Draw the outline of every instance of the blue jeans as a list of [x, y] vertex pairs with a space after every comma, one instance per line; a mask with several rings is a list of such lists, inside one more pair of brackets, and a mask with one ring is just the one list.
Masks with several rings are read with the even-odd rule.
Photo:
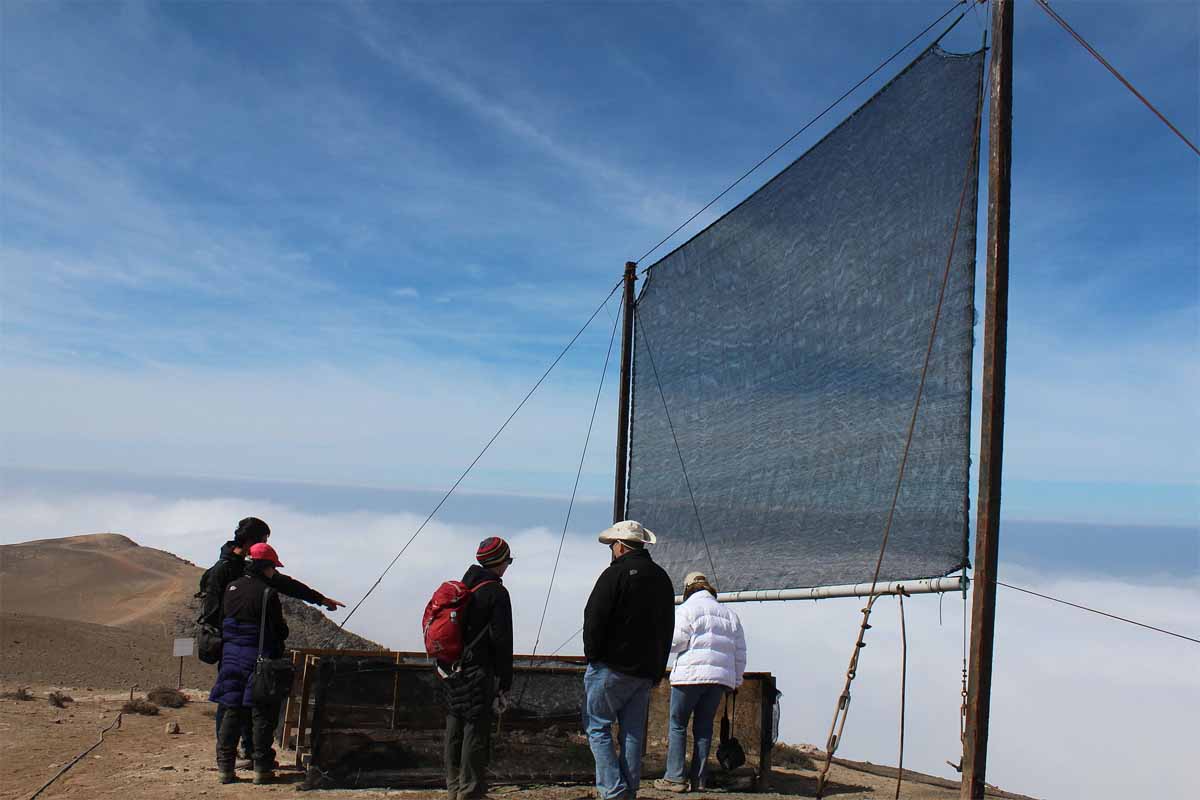
[[[653, 683], [650, 679], [633, 676], [614, 671], [602, 663], [589, 663], [584, 676], [585, 701], [583, 722], [596, 765], [596, 785], [602, 800], [613, 800], [622, 796], [635, 797], [640, 784], [642, 754], [645, 737], [650, 692]], [[620, 756], [616, 751], [612, 728], [614, 722], [620, 726]]]
[[[695, 789], [706, 788], [708, 771], [707, 762], [711, 747], [715, 714], [727, 689], [718, 683], [673, 686], [671, 692], [668, 750], [665, 779], [677, 783], [690, 779]], [[692, 758], [690, 770], [685, 777], [685, 756], [689, 716], [692, 718], [693, 742]]]

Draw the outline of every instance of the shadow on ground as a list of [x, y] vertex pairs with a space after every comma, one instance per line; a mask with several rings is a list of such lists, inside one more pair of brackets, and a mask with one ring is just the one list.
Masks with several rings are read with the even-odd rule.
[[[804, 797], [814, 797], [817, 789], [817, 776], [809, 776], [786, 772], [772, 772], [770, 792], [786, 795], [796, 795]], [[871, 787], [863, 785], [841, 783], [830, 781], [826, 784], [824, 793], [827, 797], [841, 794], [862, 793], [871, 791]]]

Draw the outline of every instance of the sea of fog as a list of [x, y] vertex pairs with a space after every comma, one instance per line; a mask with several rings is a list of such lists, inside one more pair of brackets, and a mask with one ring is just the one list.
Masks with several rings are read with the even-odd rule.
[[[989, 782], [1047, 800], [1188, 796], [1193, 787], [1194, 710], [1200, 707], [1200, 646], [1003, 588], [998, 593]], [[349, 604], [357, 600], [438, 502], [441, 493], [292, 483], [9, 470], [0, 471], [0, 540], [4, 543], [112, 530], [206, 566], [242, 516], [256, 514], [270, 522], [286, 572]], [[420, 648], [420, 612], [437, 582], [462, 573], [482, 537], [499, 534], [510, 540], [516, 561], [504, 581], [512, 594], [518, 651], [578, 653], [583, 604], [608, 555], [593, 537], [610, 521], [611, 501], [587, 497], [576, 503], [560, 560], [557, 556], [567, 499], [460, 492], [451, 498], [351, 621], [349, 628], [396, 649]], [[1003, 520], [1000, 575], [1002, 580], [1198, 637], [1195, 609], [1200, 598], [1200, 530], [1192, 528]], [[823, 742], [861, 616], [855, 600], [736, 605], [747, 632], [751, 669], [773, 671], [783, 692], [780, 734], [786, 742]], [[906, 767], [954, 778], [945, 761], [957, 761], [963, 618], [971, 598], [950, 594], [915, 596], [905, 602], [908, 651]], [[878, 602], [854, 689], [853, 707], [839, 754], [878, 763], [896, 763], [898, 725], [900, 648], [898, 603], [890, 598]]]
[[[442, 491], [213, 478], [143, 476], [134, 474], [30, 470], [0, 468], [0, 496], [6, 500], [61, 495], [151, 496], [160, 500], [227, 498], [260, 501], [306, 514], [429, 514], [442, 498]], [[1200, 520], [1193, 527], [1020, 520], [1003, 520], [1000, 557], [1002, 564], [1061, 574], [1141, 580], [1196, 581], [1200, 575]], [[568, 509], [568, 498], [474, 492], [460, 489], [439, 510], [435, 520], [449, 525], [464, 526], [498, 536], [538, 528], [561, 532]], [[571, 535], [588, 536], [607, 527], [611, 520], [612, 500], [581, 497], [574, 502], [569, 526]], [[15, 529], [10, 518], [0, 531], [3, 542], [100, 530], [104, 520], [97, 519], [82, 530]], [[211, 520], [215, 527], [233, 529], [235, 520]], [[256, 513], [252, 501], [243, 506], [247, 515]]]

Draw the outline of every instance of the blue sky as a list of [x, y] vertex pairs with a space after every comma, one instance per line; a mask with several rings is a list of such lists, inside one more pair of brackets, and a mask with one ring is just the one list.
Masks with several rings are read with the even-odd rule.
[[[606, 4], [5, 4], [3, 12], [0, 221], [3, 227], [3, 458], [6, 466], [419, 487], [442, 487], [456, 475], [633, 259], [943, 10], [949, 3]], [[1200, 513], [1198, 362], [1199, 160], [1030, 3], [1017, 8], [1012, 296], [1005, 512], [1026, 519], [1194, 525]], [[568, 493], [613, 317], [604, 314], [484, 462], [467, 488], [555, 495]], [[1187, 133], [1200, 132], [1200, 27], [1193, 4], [1061, 4], [1055, 5]], [[796, 156], [894, 72], [889, 69], [699, 221], [703, 225]], [[593, 496], [608, 492], [614, 403], [606, 395], [583, 490]], [[972, 10], [944, 44], [952, 50], [977, 48], [987, 13]]]
[[[206, 564], [237, 518], [254, 512], [270, 520], [289, 572], [349, 602], [365, 589], [363, 569], [396, 550], [507, 414], [634, 259], [950, 5], [946, 3], [627, 4], [0, 3], [0, 542], [111, 529]], [[1016, 5], [1012, 271], [1002, 574], [1010, 581], [1194, 634], [1200, 504], [1200, 161], [1029, 1]], [[1187, 792], [1198, 671], [1173, 668], [1192, 646], [1012, 593], [1001, 593], [989, 780], [1042, 797], [1126, 798], [1155, 785], [1171, 796]], [[417, 647], [415, 611], [483, 535], [510, 535], [519, 559], [510, 575], [522, 649], [531, 646], [616, 307], [612, 302], [363, 610], [351, 626], [392, 646]], [[1200, 132], [1200, 20], [1194, 3], [1053, 3], [1194, 140]], [[776, 671], [785, 689], [784, 739], [819, 742], [843, 678], [859, 606], [834, 602], [739, 606], [752, 634], [751, 667]], [[958, 749], [959, 598], [923, 596], [910, 600], [910, 765], [943, 775]], [[604, 521], [611, 484], [615, 397], [610, 373], [576, 511], [544, 637], [556, 645], [578, 628], [583, 597], [606, 557], [589, 534]], [[884, 763], [894, 759], [898, 637], [894, 617], [873, 630], [843, 753]], [[893, 73], [889, 68], [681, 235], [691, 234], [806, 149]], [[944, 44], [961, 52], [978, 47], [986, 12], [971, 11]], [[1059, 731], [1061, 718], [1077, 721], [1052, 747], [1029, 747], [1031, 730]], [[1184, 698], [1169, 709], [1144, 697]]]

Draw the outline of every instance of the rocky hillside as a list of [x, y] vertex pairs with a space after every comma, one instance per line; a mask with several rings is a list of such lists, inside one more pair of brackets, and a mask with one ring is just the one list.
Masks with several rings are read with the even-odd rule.
[[[120, 686], [140, 681], [145, 663], [157, 663], [165, 651], [169, 656], [172, 638], [192, 636], [198, 605], [194, 595], [203, 569], [166, 551], [145, 547], [120, 534], [104, 533], [0, 546], [0, 608], [3, 612], [2, 655], [5, 681], [55, 682], [54, 674], [74, 678], [84, 675], [74, 665], [96, 660], [88, 653], [102, 652], [107, 666], [99, 672]], [[349, 632], [342, 631], [318, 608], [284, 597], [291, 635], [287, 643], [293, 647], [329, 647], [380, 650], [382, 646]], [[196, 671], [198, 681], [211, 668], [196, 662], [186, 667]], [[21, 677], [26, 668], [37, 664], [39, 676]], [[54, 619], [77, 624], [55, 626]], [[116, 654], [128, 652], [128, 658], [118, 658]], [[117, 658], [115, 667], [107, 662]]]

